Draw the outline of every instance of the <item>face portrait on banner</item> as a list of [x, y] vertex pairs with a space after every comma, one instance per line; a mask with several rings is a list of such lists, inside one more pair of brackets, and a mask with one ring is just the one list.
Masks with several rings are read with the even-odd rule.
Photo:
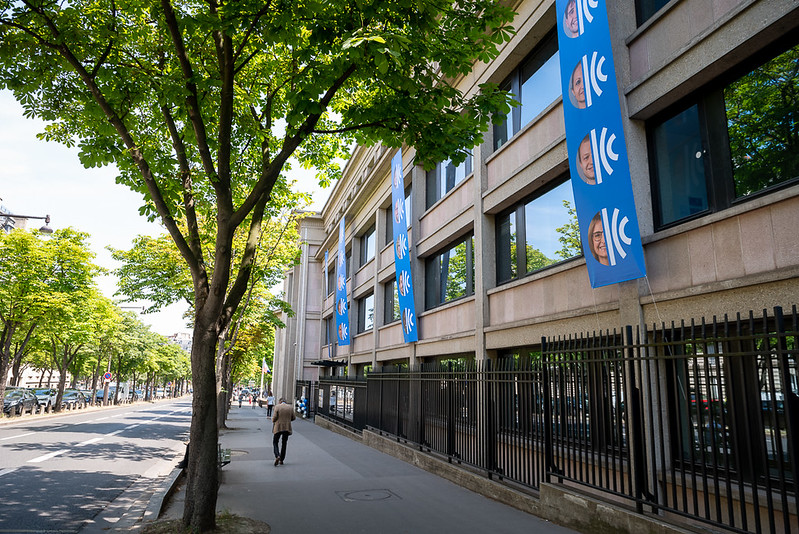
[[593, 185], [597, 184], [595, 175], [590, 134], [584, 137], [579, 146], [576, 163], [577, 172], [582, 180], [589, 185]]
[[579, 25], [576, 0], [568, 0], [563, 18], [563, 26], [565, 35], [570, 38], [575, 38], [579, 36]]
[[574, 68], [570, 79], [569, 94], [569, 100], [574, 107], [578, 109], [586, 109], [586, 102], [584, 78], [583, 73], [582, 62], [579, 62]]
[[608, 257], [607, 244], [605, 239], [604, 230], [601, 213], [597, 213], [592, 219], [589, 226], [588, 237], [589, 248], [592, 255], [599, 263], [606, 266], [610, 265]]

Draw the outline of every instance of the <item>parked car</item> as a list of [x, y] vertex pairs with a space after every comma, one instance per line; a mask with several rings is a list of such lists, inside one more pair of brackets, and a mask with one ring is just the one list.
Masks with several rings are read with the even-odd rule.
[[[103, 400], [104, 396], [104, 388], [100, 387], [95, 394], [95, 404], [101, 404]], [[110, 386], [108, 392], [108, 399], [109, 403], [113, 403], [115, 394], [116, 388], [115, 386]]]
[[72, 409], [85, 407], [87, 403], [85, 396], [78, 389], [66, 388], [64, 392], [62, 399], [62, 408], [67, 408]]
[[38, 405], [42, 410], [47, 410], [51, 409], [54, 405], [57, 397], [57, 390], [53, 388], [35, 388], [32, 390], [36, 397], [37, 397]]
[[78, 390], [83, 394], [87, 404], [91, 403], [90, 402], [93, 397], [92, 393], [93, 394], [92, 390], [86, 389], [84, 389]]
[[34, 413], [38, 405], [38, 401], [36, 396], [31, 389], [23, 388], [7, 387], [5, 392], [3, 410], [5, 414], [10, 415], [15, 414], [22, 415], [26, 412]]

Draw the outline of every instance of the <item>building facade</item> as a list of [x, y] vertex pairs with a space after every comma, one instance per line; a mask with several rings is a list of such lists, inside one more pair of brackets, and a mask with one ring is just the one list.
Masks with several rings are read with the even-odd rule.
[[[297, 288], [297, 269], [290, 272], [287, 288], [307, 294], [308, 306], [319, 306], [321, 324], [284, 331], [292, 343], [319, 344], [312, 358], [345, 360], [349, 373], [362, 374], [365, 367], [446, 357], [492, 358], [506, 350], [537, 344], [544, 335], [688, 320], [799, 302], [799, 245], [792, 235], [799, 222], [798, 158], [789, 137], [796, 135], [796, 101], [747, 100], [747, 94], [763, 86], [759, 80], [785, 68], [781, 89], [796, 88], [796, 27], [799, 22], [799, 3], [785, 0], [708, 2], [690, 1], [619, 0], [607, 2], [635, 197], [648, 277], [592, 290], [581, 249], [573, 244], [573, 217], [564, 203], [573, 206], [558, 76], [555, 2], [523, 1], [515, 5], [517, 35], [490, 64], [480, 64], [458, 84], [467, 95], [484, 82], [495, 82], [515, 93], [521, 104], [476, 147], [467, 161], [457, 167], [444, 161], [431, 173], [413, 164], [413, 149], [402, 151], [420, 342], [404, 344], [396, 308], [389, 165], [394, 152], [381, 147], [357, 147], [321, 213], [321, 243], [308, 250], [320, 271], [327, 251], [326, 282], [308, 278]], [[334, 284], [339, 221], [345, 219], [351, 346], [339, 347], [335, 344]], [[751, 148], [764, 143], [781, 155], [749, 165], [760, 149]], [[767, 141], [766, 131], [785, 127], [791, 135]], [[752, 120], [764, 128], [750, 128]]]
[[321, 303], [319, 296], [322, 291], [323, 280], [320, 261], [316, 257], [324, 237], [321, 217], [316, 213], [306, 213], [298, 220], [301, 255], [300, 263], [287, 271], [283, 285], [283, 297], [291, 306], [294, 315], [290, 317], [283, 312], [280, 316], [286, 327], [276, 330], [275, 337], [274, 362], [271, 378], [271, 388], [277, 398], [284, 397], [288, 399], [294, 398], [295, 387], [298, 382], [314, 381], [319, 379], [319, 367], [312, 364], [320, 358], [320, 330]]
[[[289, 273], [287, 286], [313, 314], [297, 312], [297, 321], [308, 320], [304, 332], [293, 322], [280, 334], [281, 357], [276, 354], [275, 369], [287, 376], [300, 377], [296, 362], [316, 360], [342, 363], [323, 368], [322, 374], [366, 375], [387, 365], [410, 366], [444, 360], [500, 361], [541, 349], [542, 338], [621, 329], [629, 325], [641, 333], [653, 325], [668, 325], [794, 306], [799, 300], [799, 175], [799, 2], [792, 0], [608, 0], [607, 6], [633, 190], [648, 276], [595, 289], [591, 287], [574, 215], [564, 121], [557, 39], [557, 14], [554, 1], [524, 0], [514, 2], [516, 35], [492, 62], [478, 65], [457, 83], [462, 92], [472, 95], [482, 83], [493, 82], [513, 92], [520, 105], [490, 130], [461, 166], [442, 161], [432, 172], [414, 164], [414, 150], [403, 148], [402, 161], [419, 342], [404, 343], [396, 296], [390, 162], [396, 151], [380, 146], [356, 148], [318, 219], [321, 233], [307, 260], [324, 279]], [[337, 346], [334, 283], [340, 220], [344, 219], [351, 344]], [[306, 352], [291, 360], [290, 344], [305, 343]], [[788, 379], [796, 387], [796, 360]]]

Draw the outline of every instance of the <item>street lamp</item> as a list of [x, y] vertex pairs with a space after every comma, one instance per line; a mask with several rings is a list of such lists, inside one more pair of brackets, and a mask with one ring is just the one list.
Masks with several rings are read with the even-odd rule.
[[0, 215], [6, 219], [4, 225], [8, 224], [8, 219], [41, 219], [45, 220], [45, 225], [38, 230], [43, 234], [53, 234], [53, 229], [48, 226], [50, 222], [50, 218], [49, 214], [45, 216], [33, 216], [17, 215], [6, 213], [0, 213]]

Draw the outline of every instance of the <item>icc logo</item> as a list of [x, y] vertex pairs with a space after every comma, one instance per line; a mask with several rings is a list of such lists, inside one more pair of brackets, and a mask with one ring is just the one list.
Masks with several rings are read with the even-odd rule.
[[401, 317], [403, 330], [406, 334], [410, 334], [413, 330], [415, 325], [414, 322], [414, 315], [410, 308], [404, 309]]
[[616, 139], [616, 135], [612, 133], [608, 136], [608, 129], [603, 127], [597, 140], [597, 129], [592, 129], [590, 133], [593, 156], [594, 161], [600, 161], [601, 165], [594, 165], [595, 180], [597, 184], [602, 183], [602, 170], [608, 176], [612, 175], [613, 169], [609, 160], [618, 161], [619, 155], [613, 149], [613, 144]]
[[592, 104], [592, 96], [600, 97], [603, 92], [599, 82], [606, 82], [608, 78], [602, 71], [605, 60], [604, 55], [597, 60], [598, 53], [594, 51], [589, 62], [588, 56], [584, 55], [582, 59], [582, 65], [585, 80], [590, 80], [590, 85], [586, 83], [585, 91], [586, 105], [589, 108]]
[[393, 167], [393, 180], [394, 188], [399, 189], [401, 185], [402, 173], [401, 165], [399, 163]]

